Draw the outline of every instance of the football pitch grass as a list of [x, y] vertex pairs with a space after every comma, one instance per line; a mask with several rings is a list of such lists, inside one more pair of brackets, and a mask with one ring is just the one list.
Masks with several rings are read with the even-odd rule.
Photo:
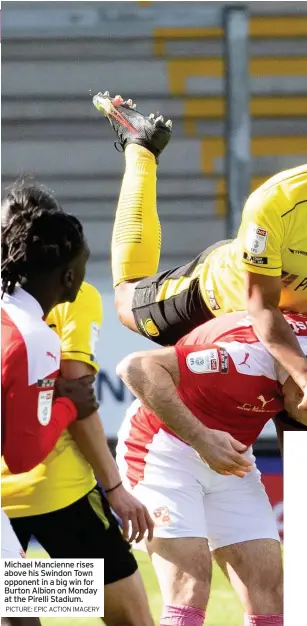
[[[213, 578], [210, 598], [207, 615], [206, 626], [242, 626], [243, 622], [243, 612], [239, 602], [228, 582], [218, 567], [214, 563], [213, 574]], [[135, 554], [140, 566], [140, 570], [145, 584], [150, 603], [151, 610], [157, 626], [159, 625], [159, 619], [161, 607], [161, 599], [157, 581], [149, 557], [144, 553], [136, 550]], [[101, 620], [97, 618], [41, 618], [42, 626], [90, 626], [101, 626]], [[30, 557], [44, 557], [45, 553], [41, 550], [33, 547], [28, 555]]]

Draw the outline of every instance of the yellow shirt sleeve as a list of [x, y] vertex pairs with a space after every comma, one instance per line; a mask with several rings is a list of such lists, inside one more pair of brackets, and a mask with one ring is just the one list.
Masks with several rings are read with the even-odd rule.
[[280, 190], [275, 186], [265, 190], [260, 188], [249, 197], [243, 209], [242, 220], [237, 239], [240, 249], [241, 262], [244, 269], [251, 272], [272, 276], [280, 276], [282, 272], [282, 250], [284, 239], [284, 231], [281, 214], [282, 216], [281, 195]]
[[103, 310], [101, 297], [96, 288], [87, 283], [83, 283], [75, 302], [61, 304], [53, 309], [47, 319], [47, 323], [59, 334], [61, 341], [61, 358], [64, 360], [75, 360], [84, 362], [92, 366], [96, 371], [100, 370], [96, 358], [95, 350], [103, 318]]

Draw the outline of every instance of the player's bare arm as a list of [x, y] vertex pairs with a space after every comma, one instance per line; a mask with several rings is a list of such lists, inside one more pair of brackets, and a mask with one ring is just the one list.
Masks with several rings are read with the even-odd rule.
[[278, 307], [281, 293], [281, 276], [270, 276], [246, 272], [246, 282], [247, 302], [248, 312], [252, 316], [254, 329], [259, 338], [272, 355], [284, 368], [294, 380], [302, 391], [302, 396], [300, 402], [300, 408], [307, 408], [307, 360], [291, 328], [287, 322]]
[[[101, 420], [97, 411], [83, 421], [73, 424], [69, 430], [79, 449], [93, 469], [96, 476], [107, 492], [107, 497], [110, 505], [122, 520], [123, 532], [125, 538], [130, 541], [141, 541], [148, 530], [148, 540], [151, 540], [153, 531], [153, 523], [147, 510], [136, 498], [127, 492], [123, 485], [115, 462], [109, 449]], [[77, 379], [89, 374], [95, 374], [94, 368], [84, 362], [71, 360], [63, 360], [61, 364], [61, 373], [67, 379]], [[129, 522], [131, 522], [131, 532], [129, 535]]]
[[210, 467], [221, 474], [230, 473], [242, 477], [250, 469], [250, 463], [240, 454], [246, 450], [246, 446], [237, 441], [227, 433], [205, 427], [182, 402], [177, 392], [180, 377], [178, 361], [174, 348], [165, 348], [157, 351], [135, 353], [125, 358], [117, 367], [117, 373], [138, 399], [148, 407], [173, 431], [183, 440], [194, 448]]

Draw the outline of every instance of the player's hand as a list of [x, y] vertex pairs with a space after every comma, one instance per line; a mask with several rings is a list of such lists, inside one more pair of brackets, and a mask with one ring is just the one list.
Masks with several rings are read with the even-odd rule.
[[96, 411], [99, 407], [99, 403], [97, 402], [93, 386], [95, 379], [95, 377], [91, 375], [87, 375], [80, 378], [74, 379], [65, 379], [60, 377], [56, 380], [55, 389], [55, 398], [62, 397], [68, 397], [73, 403], [77, 411], [77, 419], [79, 420], [88, 417]]
[[[134, 541], [137, 543], [143, 539], [147, 530], [148, 532], [147, 540], [151, 541], [153, 537], [154, 524], [145, 506], [136, 498], [132, 495], [121, 485], [121, 486], [111, 492], [106, 494], [110, 506], [120, 518], [122, 522], [122, 529], [124, 538], [130, 542]], [[131, 532], [129, 532], [130, 522], [131, 524]]]
[[235, 475], [238, 477], [243, 478], [247, 472], [251, 471], [253, 463], [251, 461], [244, 458], [243, 454], [247, 449], [247, 447], [232, 437], [229, 433], [212, 429], [206, 429], [204, 436], [204, 440], [200, 442], [197, 447], [197, 451], [201, 457], [209, 466], [213, 470], [220, 474], [227, 475]]

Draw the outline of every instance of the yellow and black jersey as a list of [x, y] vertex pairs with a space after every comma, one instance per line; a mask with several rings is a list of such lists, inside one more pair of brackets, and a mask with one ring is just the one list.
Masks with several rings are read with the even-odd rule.
[[282, 285], [280, 307], [297, 312], [307, 312], [307, 164], [281, 173], [271, 178], [250, 195], [243, 209], [242, 220], [237, 237], [232, 241], [220, 242], [206, 250], [189, 264], [142, 280], [136, 285], [133, 306], [133, 311], [137, 327], [141, 333], [158, 343], [164, 345], [172, 345], [199, 324], [211, 318], [228, 312], [246, 310], [244, 278], [246, 271], [272, 276], [280, 276]]
[[61, 360], [75, 360], [84, 362], [92, 366], [97, 372], [99, 368], [96, 358], [96, 346], [102, 321], [103, 314], [101, 297], [97, 289], [90, 284], [84, 282], [75, 301], [71, 303], [69, 302], [58, 305], [52, 310], [47, 319], [48, 325], [55, 330], [61, 339]]
[[[282, 286], [280, 307], [297, 312], [307, 312], [307, 164], [277, 175], [270, 179], [250, 195], [243, 210], [241, 225], [236, 239], [231, 243], [212, 252], [207, 259], [200, 280], [200, 287], [206, 303], [214, 315], [245, 309], [244, 271], [271, 276], [282, 276]], [[210, 299], [210, 294], [215, 299], [219, 307], [215, 310]]]

